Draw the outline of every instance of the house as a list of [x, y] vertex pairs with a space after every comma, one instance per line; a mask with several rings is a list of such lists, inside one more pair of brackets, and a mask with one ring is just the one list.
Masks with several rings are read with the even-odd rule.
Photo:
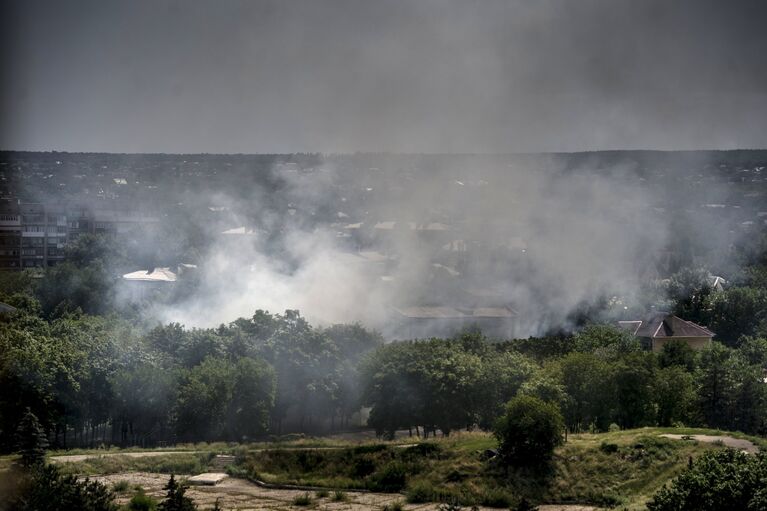
[[156, 292], [174, 284], [177, 279], [177, 274], [166, 267], [164, 268], [154, 268], [151, 270], [140, 270], [122, 275], [122, 279], [126, 286], [130, 299], [134, 301], [141, 301], [146, 299]]
[[626, 321], [618, 321], [619, 327], [626, 329], [639, 339], [645, 347], [655, 352], [661, 351], [665, 344], [674, 340], [680, 340], [685, 342], [693, 349], [700, 350], [710, 345], [712, 339], [715, 334], [706, 328], [666, 312], [659, 312], [644, 320]]
[[392, 324], [396, 325], [396, 337], [408, 338], [448, 337], [458, 333], [463, 329], [475, 326], [479, 327], [485, 335], [490, 337], [505, 338], [512, 337], [517, 312], [507, 306], [485, 307], [452, 307], [444, 306], [417, 306], [398, 308], [393, 308], [394, 316]]

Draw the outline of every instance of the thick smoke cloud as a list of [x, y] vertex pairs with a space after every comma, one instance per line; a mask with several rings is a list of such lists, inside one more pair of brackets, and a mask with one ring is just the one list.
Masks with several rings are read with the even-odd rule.
[[[554, 161], [539, 157], [535, 163], [506, 165], [500, 168], [475, 169], [453, 164], [432, 173], [416, 169], [397, 178], [392, 190], [378, 192], [372, 188], [363, 224], [384, 226], [386, 222], [397, 222], [391, 231], [378, 229], [364, 248], [338, 236], [349, 232], [347, 221], [308, 227], [298, 217], [343, 206], [333, 189], [339, 178], [329, 163], [309, 175], [285, 174], [290, 208], [281, 222], [280, 239], [246, 225], [246, 235], [220, 235], [200, 269], [203, 285], [194, 297], [162, 312], [161, 318], [197, 326], [209, 326], [250, 315], [258, 308], [270, 310], [299, 309], [317, 323], [360, 321], [391, 336], [396, 334], [394, 308], [418, 305], [467, 306], [466, 292], [490, 293], [499, 304], [509, 305], [519, 313], [513, 335], [527, 336], [567, 326], [573, 310], [604, 297], [636, 303], [643, 284], [656, 277], [658, 264], [667, 242], [667, 227], [653, 211], [653, 190], [629, 169], [564, 169]], [[441, 224], [450, 229], [432, 243], [413, 233], [413, 227]], [[446, 247], [468, 247], [468, 253], [454, 253]], [[263, 211], [270, 226], [275, 227], [271, 211]]]

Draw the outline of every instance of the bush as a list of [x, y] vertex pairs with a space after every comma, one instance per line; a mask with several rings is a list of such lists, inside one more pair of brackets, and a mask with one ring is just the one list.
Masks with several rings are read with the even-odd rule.
[[348, 496], [345, 492], [341, 491], [335, 491], [332, 497], [332, 501], [337, 502], [345, 502], [349, 500]]
[[432, 501], [435, 493], [431, 485], [422, 481], [410, 484], [406, 492], [406, 499], [408, 503], [424, 503]]
[[502, 460], [509, 464], [516, 465], [527, 465], [538, 464], [550, 460], [555, 448], [562, 443], [562, 433], [564, 429], [563, 418], [556, 405], [545, 402], [538, 398], [531, 396], [517, 396], [506, 405], [505, 413], [496, 422], [494, 428], [494, 434], [499, 441], [499, 453]]
[[500, 489], [489, 489], [484, 491], [481, 496], [480, 503], [483, 506], [497, 508], [510, 508], [513, 502], [512, 497], [506, 492]]
[[647, 505], [649, 511], [719, 511], [739, 509], [746, 510], [767, 509], [765, 495], [764, 482], [767, 478], [767, 456], [761, 453], [753, 456], [730, 449], [707, 452], [699, 457], [693, 465], [672, 481], [670, 485], [659, 490]]
[[396, 501], [389, 504], [387, 504], [383, 507], [383, 511], [403, 511], [404, 507], [403, 503], [400, 501]]
[[118, 493], [121, 492], [125, 492], [129, 490], [130, 488], [130, 483], [126, 480], [121, 480], [114, 483], [113, 483], [112, 487], [113, 491]]
[[38, 465], [31, 475], [30, 479], [17, 499], [10, 504], [9, 508], [18, 511], [55, 511], [66, 509], [85, 511], [116, 511], [117, 507], [113, 500], [113, 494], [106, 486], [98, 482], [87, 479], [80, 481], [73, 475], [62, 475], [56, 467], [51, 465]]
[[616, 453], [619, 448], [618, 444], [605, 442], [603, 441], [600, 446], [600, 450], [605, 453], [609, 454]]
[[308, 492], [304, 494], [296, 496], [292, 501], [292, 504], [296, 506], [308, 506], [312, 504], [312, 500]]
[[158, 502], [152, 497], [140, 490], [133, 496], [127, 505], [127, 509], [131, 511], [155, 511], [158, 506]]
[[392, 461], [383, 466], [380, 470], [373, 475], [369, 484], [370, 488], [378, 491], [391, 492], [399, 491], [405, 487], [407, 478], [408, 471], [406, 465], [400, 462]]
[[327, 490], [319, 490], [315, 492], [315, 496], [318, 498], [325, 498], [329, 497], [329, 491]]

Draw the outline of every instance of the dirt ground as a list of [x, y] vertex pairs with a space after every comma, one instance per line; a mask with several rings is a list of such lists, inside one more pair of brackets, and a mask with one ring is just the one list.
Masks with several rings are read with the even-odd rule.
[[717, 443], [721, 442], [725, 446], [747, 452], [750, 454], [756, 454], [760, 448], [748, 440], [735, 438], [728, 436], [697, 435], [661, 434], [660, 436], [668, 438], [680, 440], [688, 438], [698, 441], [709, 443]]
[[[267, 489], [242, 479], [228, 478], [215, 486], [190, 486], [186, 493], [201, 509], [212, 508], [218, 498], [222, 509], [243, 511], [248, 510], [298, 510], [303, 508], [291, 504], [295, 496], [304, 495], [306, 491]], [[317, 498], [311, 491], [309, 493], [315, 503], [310, 507], [324, 511], [380, 511], [386, 504], [398, 501], [404, 502], [404, 497], [397, 494], [346, 492], [349, 502], [334, 502], [329, 498]], [[136, 472], [93, 477], [92, 479], [100, 481], [110, 486], [118, 481], [127, 481], [131, 487], [130, 491], [118, 493], [118, 503], [122, 504], [127, 502], [135, 490], [135, 486], [140, 486], [147, 494], [161, 500], [165, 494], [163, 487], [168, 481], [168, 475], [162, 474]], [[539, 507], [539, 511], [593, 511], [598, 508], [586, 506], [545, 505]], [[405, 504], [403, 508], [407, 511], [432, 511], [437, 509], [437, 504]], [[491, 508], [480, 508], [484, 511], [498, 511]]]

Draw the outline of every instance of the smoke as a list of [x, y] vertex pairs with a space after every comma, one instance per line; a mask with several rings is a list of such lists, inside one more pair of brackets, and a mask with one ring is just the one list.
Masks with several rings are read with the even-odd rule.
[[[161, 312], [161, 318], [194, 326], [210, 326], [252, 314], [257, 308], [276, 312], [296, 308], [317, 324], [357, 321], [396, 336], [396, 308], [419, 306], [450, 306], [464, 309], [479, 306], [509, 306], [517, 312], [513, 335], [526, 336], [568, 326], [569, 318], [577, 308], [614, 296], [627, 303], [637, 302], [643, 283], [657, 276], [657, 267], [668, 240], [668, 228], [653, 208], [653, 190], [630, 168], [593, 169], [589, 164], [574, 169], [553, 158], [522, 159], [522, 163], [509, 163], [501, 158], [469, 160], [444, 158], [438, 170], [406, 166], [396, 173], [374, 168], [354, 174], [337, 169], [334, 161], [325, 161], [313, 169], [278, 168], [272, 171], [282, 182], [280, 214], [274, 208], [236, 217], [257, 219], [236, 234], [210, 233], [215, 240], [199, 265], [201, 284], [195, 295]], [[237, 204], [236, 200], [219, 197], [218, 202]], [[365, 198], [355, 205], [352, 193]], [[256, 189], [252, 195], [262, 197], [265, 191]], [[265, 224], [279, 233], [260, 228]]]

